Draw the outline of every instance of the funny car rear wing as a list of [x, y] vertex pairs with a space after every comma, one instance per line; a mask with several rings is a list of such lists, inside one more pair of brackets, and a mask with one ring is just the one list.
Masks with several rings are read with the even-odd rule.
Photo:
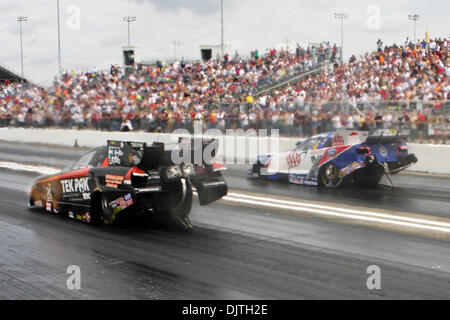
[[218, 148], [218, 139], [186, 138], [179, 138], [178, 142], [173, 148], [166, 150], [164, 143], [156, 142], [149, 146], [142, 142], [107, 140], [107, 146], [108, 166], [124, 166], [126, 167], [139, 166], [149, 168], [156, 168], [162, 165], [187, 163], [198, 164], [212, 164]]
[[364, 143], [371, 144], [385, 144], [406, 141], [409, 135], [409, 130], [380, 129], [378, 129], [370, 134], [368, 131], [353, 130], [341, 129], [336, 131], [333, 137], [332, 142], [333, 147], [348, 145], [352, 145]]
[[405, 141], [408, 139], [410, 132], [409, 130], [382, 129], [377, 129], [376, 131], [368, 135], [366, 142], [368, 144], [385, 144], [401, 142]]
[[144, 150], [146, 146], [146, 143], [139, 142], [123, 141], [119, 141], [107, 140], [107, 148], [108, 166], [122, 166], [127, 167], [136, 166], [140, 164], [144, 156]]
[[179, 155], [184, 163], [201, 164], [212, 164], [218, 150], [218, 139], [200, 138], [190, 138], [180, 137], [178, 140], [178, 145]]

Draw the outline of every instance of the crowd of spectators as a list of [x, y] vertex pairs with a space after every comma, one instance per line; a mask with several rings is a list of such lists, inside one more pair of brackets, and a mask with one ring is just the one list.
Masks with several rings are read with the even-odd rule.
[[48, 90], [35, 86], [18, 83], [3, 83], [0, 90], [0, 117], [5, 125], [13, 122], [18, 125], [47, 126], [57, 125], [70, 128], [75, 125], [79, 127], [92, 126], [98, 129], [119, 130], [124, 119], [129, 120], [135, 129], [143, 129], [143, 121], [150, 125], [149, 130], [171, 130], [170, 126], [164, 123], [174, 119], [177, 123], [186, 121], [194, 111], [198, 118], [201, 113], [219, 104], [235, 104], [241, 102], [240, 98], [263, 84], [269, 84], [288, 74], [299, 74], [316, 66], [325, 52], [331, 56], [331, 48], [322, 45], [305, 49], [298, 47], [294, 53], [284, 50], [268, 49], [261, 57], [256, 50], [250, 59], [242, 59], [236, 51], [232, 60], [227, 53], [223, 60], [214, 60], [196, 63], [186, 63], [183, 59], [168, 66], [159, 65], [153, 66], [145, 66], [137, 64], [128, 73], [121, 67], [112, 65], [109, 71], [88, 70], [64, 72], [61, 79]]
[[[250, 58], [243, 58], [237, 52], [231, 57], [227, 54], [221, 59], [193, 63], [182, 60], [166, 66], [161, 64], [150, 66], [136, 64], [128, 70], [113, 64], [108, 71], [90, 70], [67, 71], [48, 89], [28, 84], [6, 82], [0, 85], [0, 126], [87, 128], [116, 131], [141, 130], [152, 132], [170, 132], [178, 128], [192, 129], [195, 122], [202, 122], [205, 128], [222, 129], [280, 129], [280, 134], [303, 137], [344, 127], [360, 129], [391, 128], [407, 127], [414, 130], [416, 139], [425, 140], [432, 125], [447, 128], [449, 121], [446, 102], [450, 99], [450, 39], [436, 39], [428, 41], [407, 42], [403, 45], [384, 46], [378, 41], [378, 50], [359, 57], [353, 56], [345, 63], [336, 62], [337, 47], [326, 42], [315, 46], [275, 49], [268, 49], [261, 56], [257, 50], [251, 52]], [[420, 108], [405, 108], [400, 113], [388, 110], [358, 110], [358, 104], [387, 100], [394, 102], [421, 100]], [[325, 70], [306, 75], [299, 80], [258, 95], [259, 89], [314, 69], [321, 64], [335, 61], [333, 66]]]
[[[333, 68], [302, 78], [299, 82], [294, 83], [260, 96], [256, 101], [263, 110], [267, 110], [265, 120], [272, 120], [272, 126], [283, 128], [292, 134], [306, 136], [343, 127], [365, 129], [405, 127], [411, 130], [413, 140], [423, 141], [428, 139], [429, 133], [433, 134], [434, 142], [441, 138], [445, 141], [450, 137], [450, 104], [450, 39], [433, 39], [428, 41], [422, 40], [415, 43], [408, 40], [401, 47], [395, 44], [384, 47], [380, 39], [377, 43], [378, 49], [357, 58], [354, 54], [347, 63], [334, 64]], [[359, 112], [358, 106], [376, 106], [369, 111]], [[439, 128], [439, 134], [434, 134], [434, 128]], [[278, 123], [281, 118], [283, 123]]]

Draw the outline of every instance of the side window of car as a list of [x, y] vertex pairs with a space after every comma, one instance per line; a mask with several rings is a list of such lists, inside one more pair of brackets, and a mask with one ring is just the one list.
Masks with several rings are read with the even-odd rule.
[[88, 166], [90, 162], [94, 156], [96, 152], [95, 151], [91, 151], [78, 160], [72, 167], [72, 169], [79, 169], [88, 167]]
[[302, 151], [306, 149], [306, 145], [308, 144], [308, 141], [304, 141], [302, 142], [298, 142], [296, 146], [296, 150], [298, 151]]
[[320, 148], [319, 147], [320, 142], [321, 144], [322, 138], [318, 137], [316, 138], [311, 138], [307, 140], [298, 146], [297, 150], [302, 151], [307, 150]]
[[323, 144], [322, 148], [330, 148], [332, 145], [332, 139], [329, 137], [327, 137], [325, 142]]
[[313, 150], [319, 149], [323, 140], [323, 138], [321, 137], [317, 137], [312, 140], [312, 143], [310, 149], [315, 149]]
[[95, 151], [95, 154], [92, 159], [89, 163], [92, 167], [100, 167], [103, 163], [104, 162], [106, 157], [107, 157], [107, 149], [105, 148], [100, 148]]

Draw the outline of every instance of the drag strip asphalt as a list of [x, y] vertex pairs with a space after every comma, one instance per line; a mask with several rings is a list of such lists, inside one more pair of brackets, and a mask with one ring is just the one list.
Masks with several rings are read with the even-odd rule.
[[[372, 299], [429, 299], [450, 297], [450, 249], [448, 233], [437, 230], [426, 230], [404, 226], [387, 227], [374, 221], [355, 223], [343, 217], [329, 217], [308, 213], [306, 209], [314, 209], [337, 213], [356, 215], [364, 211], [401, 217], [395, 221], [447, 228], [448, 208], [450, 188], [447, 178], [405, 174], [397, 177], [398, 188], [392, 190], [382, 187], [376, 190], [378, 201], [369, 199], [373, 190], [355, 190], [356, 195], [339, 196], [342, 190], [329, 192], [315, 188], [292, 185], [284, 188], [281, 184], [245, 178], [244, 169], [235, 165], [225, 175], [231, 189], [228, 198], [202, 208], [195, 200], [191, 213], [191, 219], [196, 228], [190, 233], [163, 230], [153, 225], [144, 217], [136, 223], [116, 228], [95, 227], [52, 214], [26, 208], [27, 192], [37, 174], [0, 168], [0, 298], [50, 299], [54, 298], [67, 299], [75, 298], [96, 299], [114, 298], [135, 299], [329, 299], [337, 298]], [[58, 159], [58, 151], [51, 148], [43, 155], [39, 145], [28, 151], [21, 146], [15, 149], [0, 143], [0, 162], [14, 162], [9, 152], [7, 159], [1, 155], [7, 149], [33, 160], [24, 163], [54, 167], [47, 159]], [[81, 270], [81, 290], [72, 291], [66, 288], [66, 270], [69, 265], [78, 265]], [[372, 265], [379, 265], [381, 272], [381, 290], [369, 290], [366, 285], [367, 268]], [[434, 197], [424, 194], [419, 198], [437, 207], [402, 206], [403, 202], [415, 201], [413, 196], [429, 189], [442, 192], [430, 192]], [[69, 150], [63, 158], [68, 164], [80, 155], [72, 157]], [[299, 207], [300, 202], [306, 210], [299, 212], [285, 206]], [[408, 199], [408, 190], [412, 190], [412, 196]], [[396, 203], [390, 206], [389, 198]], [[329, 207], [332, 202], [340, 204]]]

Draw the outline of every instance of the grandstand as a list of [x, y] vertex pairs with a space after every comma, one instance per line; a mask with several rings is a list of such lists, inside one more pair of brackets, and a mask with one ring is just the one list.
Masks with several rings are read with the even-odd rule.
[[10, 82], [24, 82], [27, 81], [23, 78], [16, 74], [8, 68], [2, 65], [0, 65], [0, 83], [4, 83], [5, 81]]
[[264, 128], [279, 129], [282, 135], [306, 137], [316, 133], [344, 128], [372, 130], [379, 128], [410, 128], [413, 133], [412, 138], [420, 140], [441, 138], [435, 132], [449, 132], [450, 108], [450, 39], [432, 39], [428, 41], [387, 46], [359, 57], [353, 56], [346, 63], [338, 63], [329, 43], [293, 49], [268, 49], [263, 53], [244, 58], [237, 54], [207, 61], [176, 61], [170, 64], [135, 64], [125, 72], [124, 68], [112, 65], [109, 71], [77, 70], [63, 72], [62, 78], [48, 91], [30, 84], [26, 86], [12, 83], [0, 85], [0, 125], [8, 125], [42, 127], [54, 126], [66, 128], [90, 128], [102, 130], [121, 130], [125, 123], [131, 124], [132, 130], [171, 132], [179, 127], [191, 130], [195, 121], [201, 121], [205, 128], [230, 129]]

